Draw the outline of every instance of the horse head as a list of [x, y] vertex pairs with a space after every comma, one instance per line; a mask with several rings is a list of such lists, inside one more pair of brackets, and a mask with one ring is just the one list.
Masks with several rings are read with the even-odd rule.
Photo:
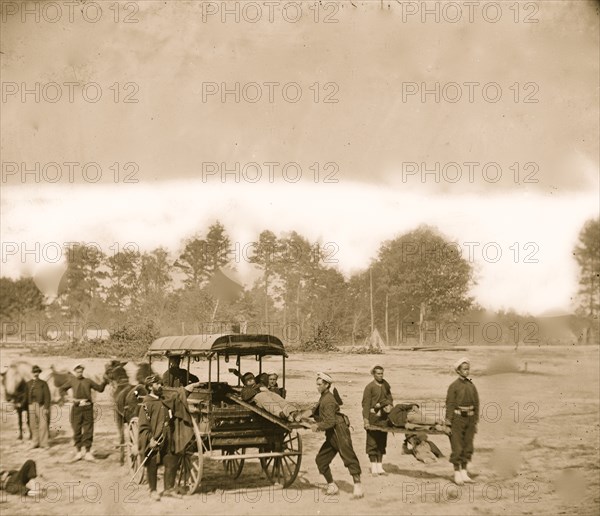
[[140, 384], [145, 384], [145, 379], [154, 373], [150, 363], [144, 362], [138, 364], [138, 369], [136, 375], [136, 381]]
[[12, 363], [1, 373], [3, 390], [4, 390], [6, 401], [13, 402], [18, 402], [25, 395], [26, 387], [26, 382], [32, 379], [31, 364], [23, 361], [19, 361]]
[[126, 371], [124, 367], [128, 362], [122, 362], [118, 360], [113, 359], [105, 365], [105, 376], [110, 382], [118, 385], [121, 384], [129, 384], [129, 378]]

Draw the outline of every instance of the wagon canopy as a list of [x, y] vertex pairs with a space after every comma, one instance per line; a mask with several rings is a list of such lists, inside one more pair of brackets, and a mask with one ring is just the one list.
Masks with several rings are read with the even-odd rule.
[[153, 356], [172, 355], [207, 356], [215, 354], [219, 355], [244, 356], [250, 355], [267, 356], [277, 355], [282, 356], [287, 356], [282, 341], [275, 336], [264, 334], [205, 334], [201, 335], [173, 336], [157, 338], [148, 349], [147, 356]]

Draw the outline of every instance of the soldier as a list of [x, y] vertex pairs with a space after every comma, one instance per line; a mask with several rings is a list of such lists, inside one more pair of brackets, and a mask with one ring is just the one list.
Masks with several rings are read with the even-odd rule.
[[151, 499], [159, 502], [161, 495], [157, 493], [157, 472], [159, 464], [163, 464], [165, 468], [164, 477], [164, 490], [161, 496], [179, 498], [183, 497], [174, 488], [176, 474], [181, 457], [175, 453], [175, 445], [173, 436], [174, 430], [174, 418], [172, 410], [165, 401], [163, 395], [163, 381], [159, 375], [153, 374], [146, 378], [145, 383], [150, 392], [144, 399], [139, 412], [139, 448], [141, 455], [150, 457], [146, 460], [146, 467]]
[[470, 370], [470, 360], [464, 356], [454, 364], [454, 369], [460, 376], [449, 386], [446, 401], [446, 418], [445, 422], [451, 429], [450, 439], [451, 443], [451, 452], [450, 461], [454, 467], [454, 479], [456, 484], [474, 483], [468, 474], [467, 465], [472, 456], [474, 435], [477, 431], [477, 426], [479, 418], [479, 399], [477, 389], [468, 377]]
[[91, 452], [93, 439], [94, 421], [94, 417], [92, 397], [92, 389], [98, 392], [103, 392], [109, 380], [104, 376], [102, 384], [98, 384], [88, 378], [83, 377], [84, 366], [79, 364], [74, 367], [75, 376], [70, 376], [66, 383], [59, 388], [59, 392], [62, 397], [69, 389], [72, 389], [73, 405], [71, 412], [71, 422], [74, 434], [74, 444], [77, 450], [75, 455], [73, 461], [77, 461], [83, 459], [90, 462], [96, 462]]
[[[304, 412], [296, 405], [286, 400], [276, 393], [270, 390], [263, 383], [257, 382], [253, 373], [247, 372], [241, 377], [244, 384], [241, 393], [241, 397], [243, 401], [255, 403], [259, 407], [282, 419], [286, 419], [290, 422], [301, 422], [304, 416]], [[261, 376], [268, 384], [267, 376], [264, 372]]]
[[189, 380], [188, 377], [188, 372], [184, 369], [180, 367], [181, 360], [181, 356], [169, 356], [169, 368], [163, 375], [162, 379], [164, 384], [168, 387], [184, 387], [189, 384], [198, 382], [200, 380], [194, 375], [189, 373]]
[[32, 368], [33, 379], [27, 382], [26, 388], [30, 427], [32, 434], [32, 443], [31, 448], [36, 448], [41, 447], [45, 449], [49, 448], [48, 429], [49, 431], [49, 414], [51, 397], [49, 387], [47, 383], [39, 378], [42, 369], [35, 364]]
[[339, 453], [345, 466], [353, 477], [354, 485], [353, 498], [360, 498], [364, 496], [360, 479], [361, 471], [360, 465], [353, 448], [349, 428], [349, 422], [346, 416], [340, 412], [340, 405], [343, 403], [335, 388], [333, 394], [330, 390], [333, 379], [325, 373], [318, 373], [316, 382], [318, 390], [321, 394], [319, 401], [313, 410], [313, 416], [318, 423], [311, 425], [312, 432], [325, 431], [325, 440], [316, 457], [316, 462], [319, 472], [325, 477], [327, 484], [326, 494], [331, 495], [337, 494], [339, 490], [333, 479], [330, 464], [335, 456]]
[[25, 462], [19, 470], [10, 470], [0, 471], [0, 490], [5, 491], [11, 494], [25, 496], [25, 495], [34, 496], [39, 495], [39, 491], [31, 491], [27, 484], [33, 479], [37, 478], [37, 472], [36, 463], [30, 459], [25, 461]]
[[387, 437], [387, 432], [368, 429], [368, 427], [377, 426], [387, 426], [387, 419], [389, 411], [393, 408], [393, 400], [389, 383], [384, 378], [384, 367], [377, 365], [371, 371], [374, 380], [368, 384], [365, 388], [362, 401], [363, 415], [363, 420], [367, 435], [366, 442], [366, 451], [371, 463], [371, 471], [373, 476], [386, 475], [382, 465], [383, 457], [386, 453]]
[[285, 393], [284, 389], [279, 387], [278, 384], [278, 376], [276, 373], [272, 373], [268, 375], [268, 389], [272, 392], [274, 392], [280, 396], [284, 398], [286, 393]]

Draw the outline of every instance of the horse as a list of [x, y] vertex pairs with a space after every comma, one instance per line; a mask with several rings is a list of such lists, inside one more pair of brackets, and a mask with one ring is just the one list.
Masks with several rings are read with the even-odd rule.
[[23, 441], [23, 425], [22, 416], [25, 412], [27, 424], [29, 431], [29, 439], [31, 440], [32, 436], [29, 418], [27, 398], [27, 382], [33, 378], [32, 371], [32, 365], [24, 361], [17, 361], [9, 365], [6, 370], [1, 372], [2, 383], [6, 401], [12, 403], [17, 413], [19, 433], [18, 439]]
[[109, 381], [112, 389], [112, 395], [115, 408], [115, 416], [119, 437], [120, 459], [120, 464], [123, 465], [125, 456], [125, 444], [124, 425], [130, 422], [132, 418], [137, 416], [140, 401], [148, 392], [145, 387], [144, 382], [145, 378], [153, 373], [150, 363], [144, 363], [138, 364], [138, 368], [136, 376], [137, 385], [130, 384], [128, 375], [124, 368], [127, 362], [121, 362], [117, 360], [112, 360], [105, 365], [105, 374]]

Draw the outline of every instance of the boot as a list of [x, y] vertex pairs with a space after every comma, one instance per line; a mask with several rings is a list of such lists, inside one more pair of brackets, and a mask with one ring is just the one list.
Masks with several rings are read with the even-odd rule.
[[461, 470], [461, 474], [463, 482], [466, 483], [475, 483], [475, 481], [470, 478], [468, 474], [468, 471], [465, 464], [465, 466]]
[[156, 491], [152, 491], [151, 490], [150, 495], [151, 500], [156, 501], [160, 501], [161, 498], [158, 492]]
[[96, 461], [93, 455], [89, 449], [83, 456], [83, 459], [89, 462], [96, 462]]
[[464, 482], [462, 474], [460, 470], [455, 470], [454, 473], [454, 482], [455, 484], [460, 486], [464, 485]]
[[377, 464], [377, 468], [379, 475], [383, 475], [386, 476], [387, 474], [383, 468], [383, 466], [382, 462], [378, 462]]
[[164, 490], [162, 494], [163, 497], [168, 497], [180, 499], [184, 497], [173, 488], [169, 488], [169, 489]]
[[371, 472], [372, 476], [377, 476], [379, 475], [378, 464], [375, 462], [371, 462]]
[[364, 494], [361, 483], [355, 483], [354, 485], [353, 498], [355, 499], [359, 499], [364, 497]]
[[335, 495], [339, 493], [339, 489], [337, 485], [333, 482], [328, 484], [325, 493], [327, 495]]
[[75, 462], [80, 460], [83, 459], [84, 453], [82, 450], [77, 450], [72, 460], [72, 462]]

